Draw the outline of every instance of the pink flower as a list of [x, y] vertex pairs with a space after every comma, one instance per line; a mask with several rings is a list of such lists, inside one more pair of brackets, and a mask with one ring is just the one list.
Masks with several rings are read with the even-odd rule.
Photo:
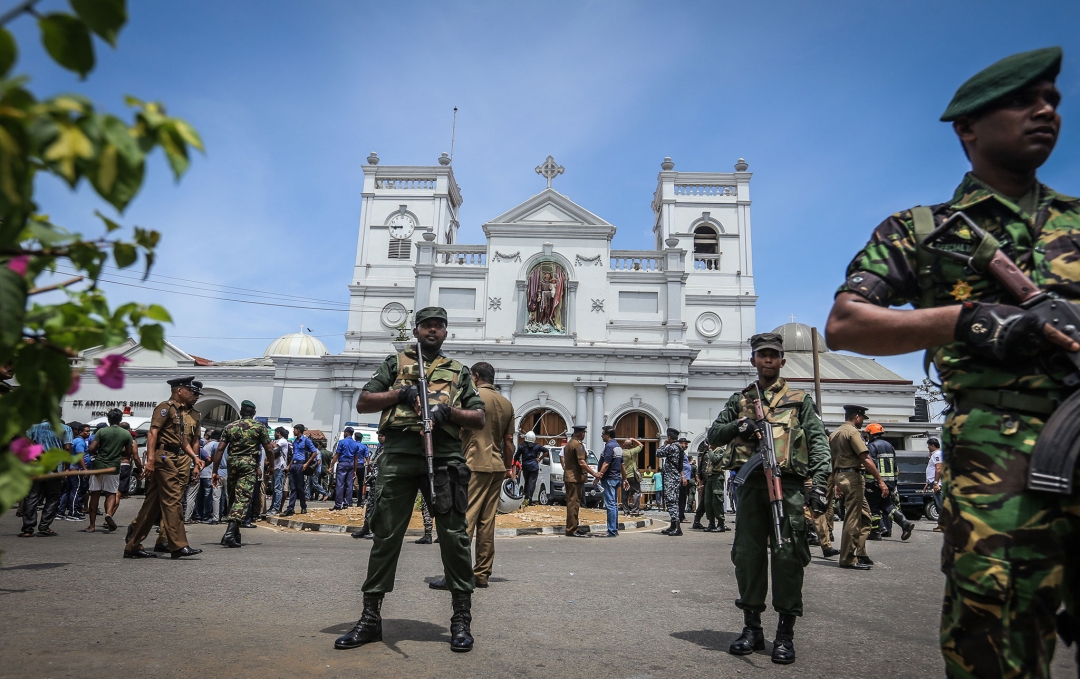
[[123, 364], [130, 362], [130, 359], [120, 355], [109, 355], [101, 360], [101, 364], [95, 369], [95, 373], [100, 383], [107, 387], [114, 389], [119, 389], [123, 387], [124, 381], [124, 374], [122, 368]]
[[21, 437], [11, 442], [10, 449], [22, 462], [28, 463], [38, 458], [43, 453], [43, 446], [35, 443], [24, 437]]
[[71, 395], [75, 393], [79, 390], [81, 383], [81, 371], [73, 371], [72, 376], [71, 383], [66, 393], [67, 395]]
[[21, 276], [25, 276], [28, 268], [28, 264], [30, 259], [29, 255], [19, 255], [10, 259], [7, 267]]

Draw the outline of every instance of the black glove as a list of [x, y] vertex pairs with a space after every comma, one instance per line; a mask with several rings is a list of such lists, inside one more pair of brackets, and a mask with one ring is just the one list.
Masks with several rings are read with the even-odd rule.
[[1044, 342], [1043, 322], [1034, 314], [1019, 307], [1001, 304], [966, 302], [962, 307], [955, 330], [956, 339], [962, 341], [976, 355], [1001, 361], [1032, 357], [1038, 353]]
[[824, 514], [827, 510], [827, 493], [825, 489], [820, 487], [814, 487], [807, 493], [807, 501], [812, 513], [817, 514]]
[[755, 434], [760, 430], [756, 422], [748, 417], [742, 417], [737, 422], [737, 429], [739, 437], [747, 441], [752, 441]]
[[412, 407], [418, 398], [419, 392], [416, 385], [410, 385], [410, 386], [400, 389], [398, 393], [398, 403]]
[[439, 404], [435, 406], [429, 407], [429, 413], [433, 426], [438, 426], [449, 419], [451, 411], [451, 406], [444, 404]]

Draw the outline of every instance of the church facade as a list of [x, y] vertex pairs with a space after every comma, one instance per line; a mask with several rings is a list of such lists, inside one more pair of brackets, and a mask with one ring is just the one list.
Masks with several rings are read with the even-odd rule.
[[[485, 243], [459, 243], [461, 192], [446, 154], [433, 166], [387, 166], [372, 152], [364, 169], [357, 255], [349, 292], [351, 302], [343, 354], [331, 355], [317, 339], [298, 333], [278, 339], [260, 358], [217, 362], [195, 359], [171, 344], [164, 355], [146, 352], [136, 345], [88, 351], [81, 360], [89, 365], [98, 354], [123, 352], [134, 360], [127, 368], [134, 403], [162, 398], [164, 377], [194, 371], [207, 387], [201, 406], [211, 423], [228, 417], [242, 399], [252, 399], [271, 421], [294, 421], [335, 434], [348, 423], [376, 422], [378, 415], [357, 415], [354, 406], [360, 390], [386, 355], [402, 349], [410, 338], [412, 313], [430, 304], [446, 307], [450, 321], [444, 352], [468, 365], [483, 360], [495, 366], [497, 388], [514, 403], [520, 431], [534, 430], [544, 438], [559, 438], [575, 423], [589, 424], [588, 447], [598, 451], [603, 424], [647, 443], [641, 466], [655, 468], [655, 445], [667, 426], [678, 427], [698, 443], [728, 396], [752, 380], [747, 339], [756, 332], [750, 189], [752, 174], [741, 158], [730, 172], [681, 172], [665, 157], [652, 198], [654, 248], [622, 251], [611, 246], [617, 227], [553, 188], [563, 169], [550, 156], [536, 170], [543, 190], [482, 225]], [[922, 438], [937, 425], [913, 421], [915, 386], [869, 359], [827, 352], [820, 341], [818, 357], [823, 378], [823, 412], [827, 423], [839, 423], [844, 402], [865, 404], [902, 448], [925, 449]], [[782, 327], [789, 359], [783, 375], [812, 391], [812, 340], [809, 327], [792, 323]], [[82, 392], [69, 398], [66, 419], [84, 417], [82, 403], [116, 400], [116, 395], [84, 377]]]

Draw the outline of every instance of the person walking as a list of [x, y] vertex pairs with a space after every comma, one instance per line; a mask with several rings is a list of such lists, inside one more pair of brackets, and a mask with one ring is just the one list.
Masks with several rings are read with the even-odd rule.
[[284, 483], [292, 453], [292, 446], [288, 439], [288, 431], [283, 427], [279, 426], [274, 429], [274, 456], [272, 508], [268, 513], [276, 515], [282, 511], [284, 499], [283, 492]]
[[[61, 480], [62, 493], [59, 502], [57, 518], [70, 521], [83, 521], [85, 517], [81, 510], [81, 498], [80, 489], [82, 483], [89, 483], [83, 475], [72, 475]], [[74, 434], [70, 444], [70, 452], [78, 458], [76, 463], [64, 465], [64, 470], [71, 469], [88, 470], [90, 465], [85, 461], [88, 455], [90, 432], [90, 426], [79, 422], [74, 422], [65, 426]]]
[[[469, 503], [466, 515], [469, 539], [476, 539], [474, 573], [475, 587], [486, 588], [492, 571], [495, 549], [495, 521], [503, 482], [513, 478], [513, 459], [515, 452], [513, 443], [514, 423], [513, 405], [494, 388], [495, 368], [486, 362], [478, 362], [469, 369], [485, 407], [486, 419], [484, 428], [477, 430], [463, 430], [461, 440], [467, 463], [471, 472], [468, 491]], [[428, 585], [433, 589], [446, 589], [446, 578], [439, 578]]]
[[548, 449], [537, 442], [537, 437], [534, 431], [525, 432], [524, 440], [518, 447], [514, 455], [514, 461], [520, 462], [524, 485], [524, 501], [522, 506], [528, 506], [532, 501], [539, 472], [539, 464], [541, 459], [550, 454]]
[[602, 489], [606, 512], [606, 534], [599, 537], [618, 537], [618, 512], [617, 491], [623, 480], [622, 467], [623, 451], [615, 437], [615, 428], [607, 425], [602, 431], [602, 439], [605, 445], [599, 460], [598, 481]]
[[660, 531], [663, 535], [682, 536], [679, 500], [682, 487], [686, 483], [683, 470], [683, 460], [685, 456], [684, 444], [679, 441], [679, 430], [675, 428], [668, 428], [666, 434], [667, 438], [664, 445], [657, 450], [656, 456], [663, 459], [662, 474], [661, 473], [664, 507], [668, 513], [671, 523], [667, 529]]
[[113, 470], [109, 473], [91, 475], [89, 481], [89, 525], [82, 532], [95, 533], [98, 504], [101, 494], [105, 495], [103, 520], [108, 530], [114, 531], [118, 528], [113, 516], [118, 507], [120, 491], [119, 483], [120, 475], [119, 471], [121, 458], [126, 452], [129, 457], [134, 455], [135, 442], [128, 430], [120, 426], [123, 415], [121, 410], [113, 407], [106, 415], [109, 426], [99, 429], [88, 450], [94, 459], [91, 469], [96, 470]]
[[624, 509], [629, 516], [638, 516], [642, 514], [641, 505], [641, 487], [642, 475], [638, 468], [638, 456], [644, 448], [643, 444], [638, 440], [633, 438], [623, 440], [623, 489]]
[[[744, 632], [729, 646], [729, 653], [742, 656], [765, 648], [760, 616], [764, 609], [771, 571], [773, 608], [780, 614], [770, 660], [776, 664], [790, 664], [796, 660], [793, 640], [795, 619], [803, 614], [802, 586], [805, 566], [811, 561], [803, 514], [805, 479], [813, 478], [810, 501], [816, 514], [824, 511], [825, 484], [830, 472], [830, 452], [822, 421], [808, 392], [794, 388], [779, 375], [785, 363], [783, 337], [775, 332], [751, 336], [751, 364], [757, 372], [756, 384], [732, 395], [706, 434], [710, 446], [730, 446], [725, 466], [738, 470], [742, 482], [737, 491], [738, 508], [731, 556], [740, 593], [735, 605], [744, 612]], [[783, 512], [780, 529], [780, 544], [776, 544], [776, 531], [765, 471], [758, 451], [762, 426], [772, 427], [775, 458], [780, 471]], [[757, 421], [753, 399], [758, 397], [766, 422]]]
[[938, 517], [938, 521], [933, 532], [942, 532], [941, 518], [942, 511], [941, 487], [943, 464], [943, 457], [940, 447], [940, 441], [936, 438], [931, 438], [927, 440], [930, 453], [925, 473], [926, 481], [924, 492], [931, 491]]
[[901, 539], [906, 542], [911, 536], [915, 526], [895, 505], [897, 478], [894, 447], [884, 438], [884, 428], [880, 423], [872, 422], [866, 426], [866, 432], [869, 438], [867, 445], [868, 452], [876, 467], [889, 492], [887, 496], [883, 496], [871, 477], [866, 477], [866, 494], [872, 515], [876, 514], [879, 518], [879, 539], [891, 537], [893, 520], [902, 528]]
[[[354, 627], [335, 641], [335, 649], [355, 648], [382, 638], [381, 607], [385, 594], [394, 590], [396, 567], [417, 494], [428, 495], [430, 486], [422, 428], [419, 377], [420, 358], [416, 343], [401, 353], [388, 355], [361, 392], [356, 407], [358, 413], [381, 412], [379, 431], [385, 436], [376, 491], [379, 505], [371, 520], [375, 540], [369, 553], [367, 577], [362, 587], [364, 611]], [[453, 612], [450, 624], [450, 647], [454, 652], [468, 652], [473, 648], [471, 601], [474, 582], [467, 523], [469, 469], [462, 451], [461, 429], [479, 430], [485, 427], [485, 407], [470, 374], [460, 362], [448, 358], [440, 351], [447, 337], [447, 313], [442, 307], [427, 307], [416, 311], [413, 335], [418, 341], [428, 384], [428, 409], [433, 427], [432, 439], [436, 480], [434, 498], [427, 498], [439, 517], [436, 521], [446, 584], [451, 594]]]
[[[42, 537], [50, 537], [59, 535], [50, 528], [58, 513], [63, 486], [63, 478], [46, 478], [32, 481], [30, 490], [22, 504], [22, 529], [18, 536], [24, 538], [33, 537], [36, 524], [37, 534]], [[49, 421], [46, 420], [32, 426], [26, 433], [26, 437], [46, 450], [59, 449], [71, 452], [74, 437], [71, 427], [63, 424], [59, 437]], [[38, 518], [38, 507], [43, 504], [39, 522]]]
[[191, 468], [200, 469], [202, 464], [196, 449], [198, 443], [200, 415], [193, 407], [201, 394], [202, 383], [190, 376], [167, 380], [172, 389], [171, 398], [155, 407], [147, 439], [148, 456], [142, 473], [149, 479], [143, 504], [136, 518], [129, 528], [129, 534], [123, 554], [124, 558], [151, 558], [157, 555], [143, 550], [142, 543], [155, 523], [161, 522], [161, 536], [167, 541], [172, 560], [199, 554], [202, 550], [188, 545], [182, 514], [182, 493], [191, 476]]
[[562, 460], [566, 512], [565, 535], [569, 537], [589, 537], [587, 527], [579, 526], [579, 513], [584, 485], [589, 475], [599, 476], [587, 462], [587, 451], [582, 442], [588, 428], [584, 425], [574, 425], [571, 439], [566, 443], [561, 454]]
[[865, 495], [864, 470], [874, 478], [883, 497], [888, 497], [889, 491], [870, 456], [860, 432], [866, 417], [867, 408], [857, 405], [844, 405], [845, 422], [831, 433], [829, 441], [834, 468], [836, 492], [843, 497], [845, 512], [839, 559], [840, 567], [868, 571], [874, 563], [866, 552], [865, 544], [869, 536], [871, 521], [869, 504]]
[[335, 502], [332, 510], [340, 510], [352, 506], [353, 484], [356, 477], [356, 469], [362, 468], [362, 464], [358, 464], [361, 454], [361, 444], [355, 440], [353, 427], [346, 427], [343, 431], [343, 438], [337, 443], [330, 466], [335, 476], [334, 490], [335, 494]]
[[307, 512], [306, 479], [305, 475], [319, 463], [319, 450], [305, 434], [306, 428], [303, 424], [298, 424], [293, 427], [294, 438], [291, 447], [292, 453], [291, 464], [289, 468], [290, 495], [288, 509], [281, 516], [295, 516], [295, 506], [298, 499], [301, 507], [301, 515]]
[[215, 452], [211, 465], [213, 471], [212, 482], [215, 487], [221, 484], [217, 470], [223, 456], [227, 454], [227, 496], [230, 503], [227, 528], [220, 542], [224, 547], [235, 548], [242, 547], [241, 524], [245, 519], [251, 505], [260, 474], [260, 452], [265, 452], [264, 460], [268, 461], [273, 459], [274, 450], [267, 427], [255, 419], [256, 407], [251, 400], [243, 400], [240, 409], [240, 419], [230, 424], [222, 431], [220, 443]]

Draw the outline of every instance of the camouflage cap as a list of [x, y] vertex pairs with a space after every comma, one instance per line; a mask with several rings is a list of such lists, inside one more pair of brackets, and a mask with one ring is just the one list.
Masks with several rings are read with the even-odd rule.
[[446, 323], [448, 319], [446, 311], [444, 308], [436, 306], [430, 306], [422, 309], [415, 313], [414, 322], [417, 326], [423, 322], [430, 319], [439, 319]]
[[762, 349], [773, 349], [779, 352], [783, 353], [784, 349], [783, 344], [783, 337], [778, 333], [759, 333], [750, 338], [751, 349], [755, 352]]
[[1054, 46], [1011, 55], [982, 70], [964, 82], [956, 92], [947, 108], [939, 119], [944, 122], [950, 122], [960, 117], [977, 112], [998, 100], [1023, 88], [1041, 78], [1056, 78], [1060, 70], [1063, 56], [1062, 48]]
[[240, 403], [241, 409], [247, 409], [256, 410], [256, 406], [251, 400], [245, 400]]

